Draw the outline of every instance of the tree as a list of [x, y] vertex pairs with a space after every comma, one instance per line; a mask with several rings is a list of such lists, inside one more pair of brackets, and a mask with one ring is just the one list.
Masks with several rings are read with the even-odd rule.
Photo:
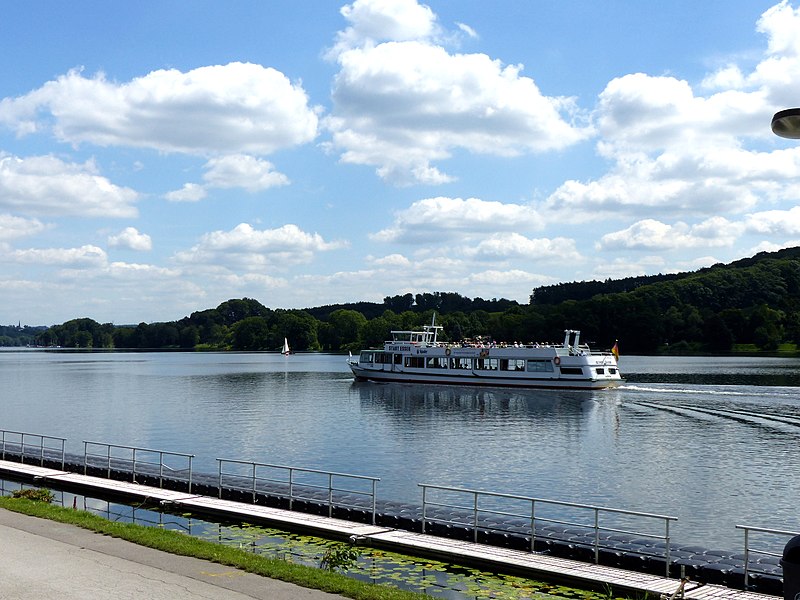
[[367, 322], [366, 318], [360, 313], [355, 311], [342, 309], [332, 312], [328, 321], [328, 327], [325, 328], [325, 342], [322, 343], [331, 351], [359, 351], [362, 345], [362, 331]]
[[705, 342], [709, 349], [715, 352], [729, 352], [734, 341], [734, 337], [723, 318], [719, 315], [715, 314], [705, 320], [703, 328], [703, 335]]
[[246, 298], [240, 299], [231, 299], [220, 304], [216, 310], [221, 315], [223, 324], [230, 326], [240, 321], [249, 317], [256, 316], [265, 317], [269, 316], [270, 311], [256, 300]]
[[283, 338], [287, 338], [292, 349], [297, 351], [318, 350], [320, 346], [317, 333], [318, 321], [303, 311], [276, 311], [271, 331], [273, 332], [272, 347], [276, 348], [282, 346]]
[[764, 303], [753, 311], [750, 318], [750, 326], [753, 332], [753, 341], [760, 349], [771, 351], [777, 349], [783, 337], [783, 327], [782, 322], [785, 314], [780, 311], [772, 309]]
[[255, 351], [268, 349], [269, 337], [269, 327], [266, 319], [262, 317], [249, 317], [235, 323], [231, 330], [231, 337], [232, 347], [234, 350]]
[[188, 349], [194, 348], [200, 341], [200, 333], [198, 327], [191, 325], [183, 327], [180, 331], [179, 340], [179, 344], [181, 348]]

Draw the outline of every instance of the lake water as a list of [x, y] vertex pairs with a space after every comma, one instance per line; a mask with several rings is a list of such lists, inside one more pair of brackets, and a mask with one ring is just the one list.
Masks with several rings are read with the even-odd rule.
[[322, 354], [204, 353], [164, 353], [1, 351], [0, 356], [0, 428], [67, 438], [67, 452], [82, 453], [84, 440], [196, 454], [194, 469], [216, 473], [216, 458], [239, 459], [380, 477], [379, 499], [421, 502], [419, 483], [455, 486], [678, 516], [670, 532], [677, 542], [729, 549], [742, 548], [743, 536], [735, 524], [800, 531], [798, 496], [800, 492], [800, 359], [622, 356], [620, 366], [628, 381], [621, 388], [599, 391], [529, 391], [390, 384], [354, 383], [343, 356]]

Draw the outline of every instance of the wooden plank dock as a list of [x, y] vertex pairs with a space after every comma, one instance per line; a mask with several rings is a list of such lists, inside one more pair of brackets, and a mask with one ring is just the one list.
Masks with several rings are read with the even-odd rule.
[[[86, 493], [110, 494], [140, 501], [150, 501], [181, 510], [220, 516], [230, 519], [267, 523], [291, 530], [301, 530], [339, 539], [351, 539], [357, 544], [383, 548], [411, 555], [434, 557], [455, 563], [481, 566], [494, 571], [513, 572], [534, 578], [562, 581], [579, 587], [596, 588], [610, 585], [615, 591], [671, 597], [679, 588], [681, 580], [535, 553], [510, 549], [348, 521], [340, 519], [227, 500], [122, 481], [101, 478], [32, 465], [0, 460], [0, 474], [56, 489], [79, 489]], [[776, 596], [739, 590], [711, 584], [700, 585], [688, 582], [682, 597], [691, 600], [775, 600]]]

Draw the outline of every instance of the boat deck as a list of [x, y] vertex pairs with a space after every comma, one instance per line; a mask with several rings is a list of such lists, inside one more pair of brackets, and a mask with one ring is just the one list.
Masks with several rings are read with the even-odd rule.
[[[576, 586], [595, 589], [610, 585], [617, 592], [671, 597], [679, 591], [681, 580], [546, 555], [439, 537], [379, 526], [361, 524], [339, 519], [220, 499], [213, 497], [152, 487], [134, 483], [94, 477], [38, 466], [0, 460], [0, 474], [55, 488], [81, 489], [87, 494], [93, 491], [142, 501], [147, 500], [182, 510], [270, 524], [292, 530], [301, 530], [339, 539], [352, 539], [358, 544], [387, 549], [412, 555], [434, 557], [460, 564], [471, 564], [497, 571], [512, 572], [533, 578], [562, 581]], [[702, 585], [687, 582], [682, 597], [692, 600], [774, 600], [775, 596], [739, 590], [711, 584]]]

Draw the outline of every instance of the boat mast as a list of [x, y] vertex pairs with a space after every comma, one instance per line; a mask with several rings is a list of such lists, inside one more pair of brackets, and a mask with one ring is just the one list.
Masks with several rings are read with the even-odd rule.
[[436, 345], [437, 341], [438, 331], [444, 328], [441, 326], [436, 326], [435, 323], [436, 314], [434, 311], [432, 319], [431, 325], [426, 325], [424, 326], [426, 342], [432, 345]]

